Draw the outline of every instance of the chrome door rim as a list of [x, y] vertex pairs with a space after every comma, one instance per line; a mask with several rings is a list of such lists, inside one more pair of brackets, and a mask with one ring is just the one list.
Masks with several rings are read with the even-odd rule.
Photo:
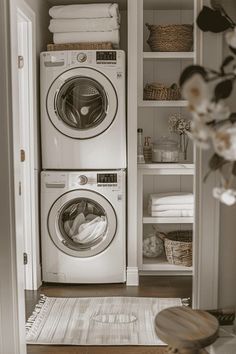
[[[108, 200], [98, 193], [93, 191], [85, 190], [74, 190], [66, 193], [61, 196], [54, 202], [49, 211], [48, 216], [47, 223], [49, 235], [51, 239], [57, 248], [66, 254], [75, 257], [83, 258], [90, 257], [94, 256], [103, 252], [110, 244], [113, 240], [116, 234], [117, 226], [117, 218], [114, 209]], [[77, 247], [71, 247], [71, 243], [67, 242], [63, 236], [60, 230], [59, 223], [59, 217], [61, 212], [65, 207], [72, 200], [78, 198], [85, 198], [90, 199], [94, 201], [102, 207], [105, 211], [107, 216], [108, 224], [106, 233], [101, 242], [94, 244], [91, 248], [87, 249], [79, 250], [79, 245], [77, 249]], [[77, 245], [75, 241], [73, 245]]]
[[[99, 135], [106, 131], [110, 126], [113, 122], [116, 116], [118, 107], [118, 100], [116, 91], [111, 81], [105, 75], [98, 71], [94, 69], [85, 67], [80, 67], [67, 70], [56, 78], [49, 88], [48, 93], [46, 99], [46, 107], [48, 116], [51, 122], [57, 130], [61, 132], [62, 134], [75, 139], [89, 139]], [[60, 90], [66, 81], [70, 80], [77, 77], [83, 77], [88, 79], [92, 79], [98, 82], [104, 90], [106, 92], [108, 104], [106, 117], [99, 125], [84, 131], [73, 128], [68, 125], [62, 120], [58, 114], [56, 107], [56, 102], [57, 96]]]

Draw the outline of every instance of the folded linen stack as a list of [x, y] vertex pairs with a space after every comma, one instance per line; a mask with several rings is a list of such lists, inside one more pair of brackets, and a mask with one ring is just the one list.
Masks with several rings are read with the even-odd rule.
[[111, 42], [114, 48], [119, 48], [119, 39], [120, 18], [118, 4], [105, 3], [103, 4], [85, 4], [73, 5], [55, 6], [49, 9], [49, 13], [52, 18], [50, 22], [49, 30], [53, 33], [53, 39], [55, 44], [76, 43], [107, 42]]
[[194, 217], [194, 199], [192, 193], [176, 192], [171, 193], [167, 193], [151, 194], [149, 197], [149, 214], [154, 217]]

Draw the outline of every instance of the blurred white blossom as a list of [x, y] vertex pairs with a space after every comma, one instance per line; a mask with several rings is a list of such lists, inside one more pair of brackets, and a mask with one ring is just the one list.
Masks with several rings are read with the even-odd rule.
[[201, 109], [201, 107], [204, 107], [209, 104], [210, 100], [210, 93], [208, 85], [200, 74], [193, 74], [190, 79], [186, 80], [186, 81], [183, 85], [182, 90], [182, 94], [185, 99], [188, 100], [189, 104], [190, 111], [202, 110]]
[[233, 48], [236, 48], [236, 27], [232, 30], [228, 31], [225, 35], [226, 40], [227, 44]]
[[228, 189], [221, 187], [223, 188], [217, 187], [216, 186], [213, 190], [213, 196], [217, 199], [221, 201], [223, 203], [229, 206], [231, 206], [235, 204], [236, 202], [236, 191], [232, 189]]
[[191, 124], [191, 131], [187, 133], [190, 138], [195, 141], [196, 145], [201, 148], [204, 149], [209, 149], [211, 145], [210, 139], [212, 134], [212, 129], [205, 124], [200, 121], [194, 120], [193, 120]]
[[228, 127], [224, 127], [220, 129], [219, 129], [212, 134], [213, 145], [217, 154], [221, 156], [225, 159], [231, 161], [235, 161], [236, 159], [236, 125], [232, 125]]

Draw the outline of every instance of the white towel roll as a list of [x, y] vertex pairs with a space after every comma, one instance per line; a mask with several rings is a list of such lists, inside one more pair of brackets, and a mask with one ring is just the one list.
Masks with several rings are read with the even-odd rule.
[[107, 3], [99, 4], [79, 4], [71, 5], [55, 6], [49, 9], [49, 15], [53, 18], [65, 18], [63, 19], [70, 18], [95, 18], [114, 17], [118, 17], [119, 13], [118, 4], [114, 3], [115, 4]]
[[53, 38], [55, 44], [76, 43], [97, 42], [111, 42], [115, 48], [119, 48], [119, 30], [114, 30], [116, 31], [96, 32], [81, 32], [59, 33], [54, 33]]
[[114, 17], [110, 18], [87, 19], [52, 19], [50, 22], [49, 28], [50, 32], [55, 33], [66, 32], [93, 32], [108, 31], [112, 31], [120, 28], [119, 21], [118, 17]]

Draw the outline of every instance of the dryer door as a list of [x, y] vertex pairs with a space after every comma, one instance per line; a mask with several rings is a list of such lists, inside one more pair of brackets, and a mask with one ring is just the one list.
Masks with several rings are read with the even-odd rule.
[[110, 202], [98, 193], [86, 190], [75, 190], [66, 193], [56, 200], [49, 211], [48, 220], [48, 229], [50, 237], [56, 246], [62, 251], [70, 256], [79, 257], [92, 257], [102, 252], [107, 248], [114, 238], [116, 234], [117, 224], [117, 218], [114, 210]]
[[100, 72], [94, 69], [81, 67], [68, 70], [58, 77], [52, 84], [49, 90], [46, 103], [48, 115], [53, 125], [63, 134], [69, 137], [79, 139], [89, 139], [101, 134], [109, 128], [116, 116], [118, 103], [117, 96], [114, 86], [108, 78]]

